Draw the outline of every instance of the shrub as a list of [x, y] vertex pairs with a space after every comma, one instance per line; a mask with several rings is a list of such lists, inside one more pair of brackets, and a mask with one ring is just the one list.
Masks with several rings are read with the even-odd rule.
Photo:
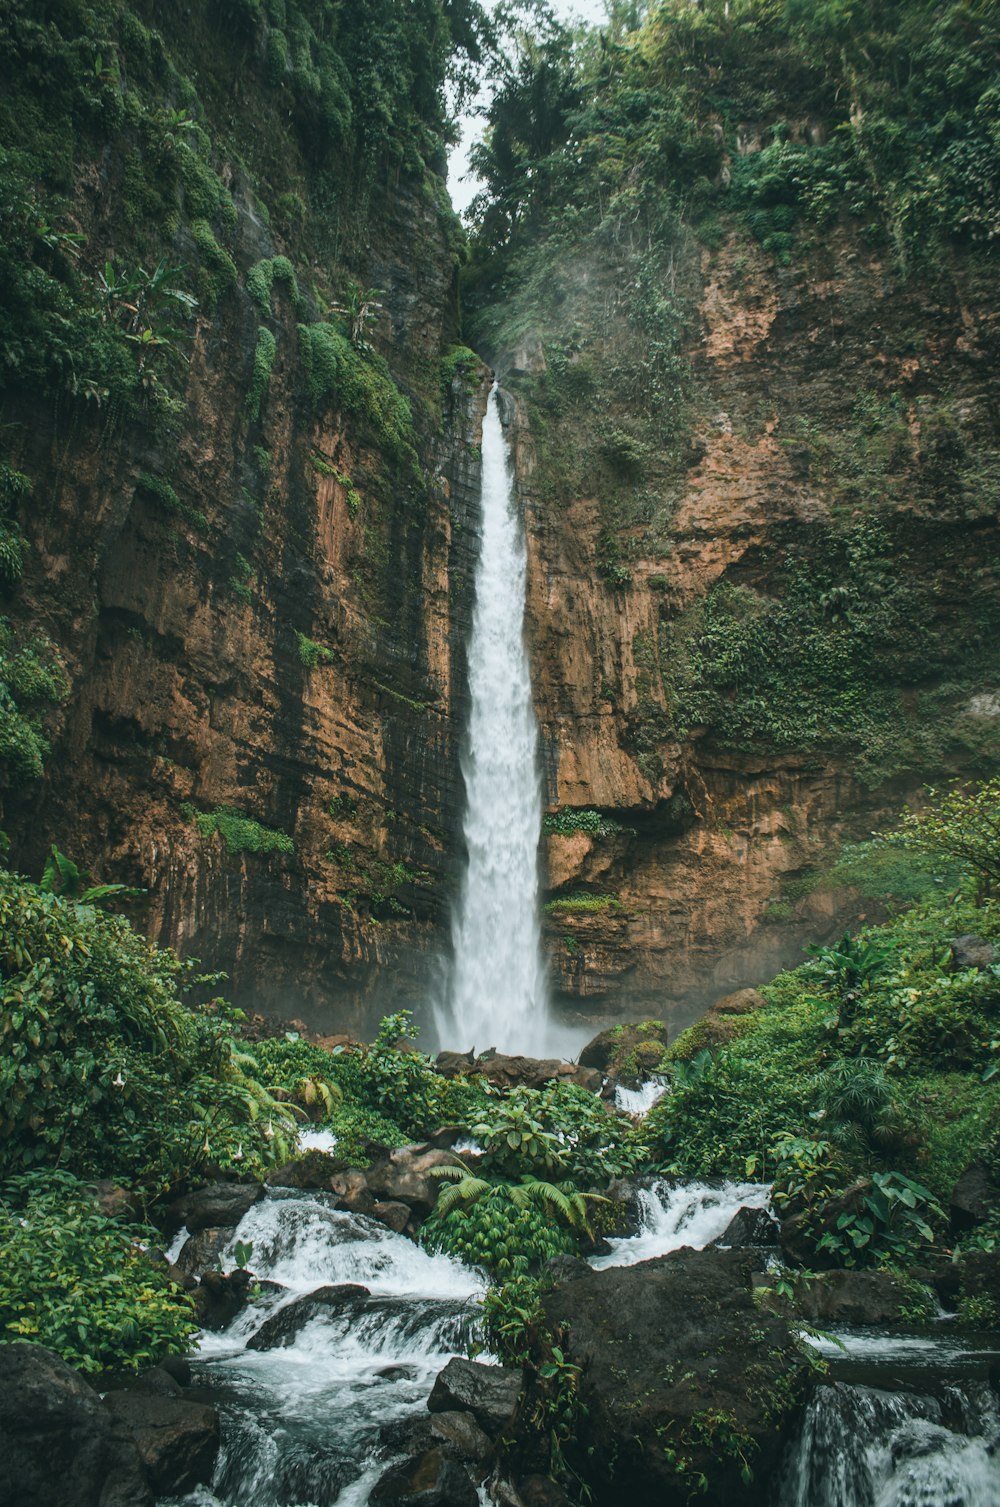
[[52, 1162], [69, 1171], [141, 1183], [150, 1196], [206, 1164], [263, 1166], [282, 1150], [288, 1128], [285, 1113], [247, 1076], [219, 1010], [196, 1013], [177, 997], [198, 979], [194, 969], [134, 932], [125, 919], [48, 893], [18, 876], [0, 872], [0, 1171], [16, 1172]]
[[251, 422], [256, 423], [259, 417], [261, 406], [268, 389], [272, 367], [277, 348], [275, 336], [270, 330], [263, 326], [258, 329], [251, 379], [245, 402], [245, 409]]
[[102, 1213], [84, 1185], [67, 1173], [50, 1171], [11, 1177], [0, 1191], [0, 1245], [5, 1253], [0, 1269], [0, 1332], [6, 1341], [25, 1340], [47, 1346], [76, 1368], [91, 1373], [104, 1369], [149, 1367], [168, 1355], [188, 1351], [197, 1331], [191, 1298], [171, 1283], [162, 1268], [154, 1266], [144, 1253], [150, 1232], [130, 1227]]
[[[477, 1193], [460, 1196], [450, 1203], [443, 1192], [436, 1207], [420, 1229], [420, 1240], [430, 1251], [445, 1251], [501, 1280], [538, 1272], [551, 1257], [576, 1250], [576, 1241], [568, 1225], [553, 1210], [552, 1204], [525, 1186], [502, 1184], [493, 1186], [482, 1182]], [[463, 1184], [457, 1183], [445, 1192], [459, 1194]]]
[[50, 751], [45, 725], [46, 714], [67, 696], [69, 686], [58, 652], [48, 639], [37, 633], [26, 639], [18, 637], [6, 618], [0, 617], [0, 765], [5, 766], [9, 785], [15, 788], [41, 776], [45, 759]]

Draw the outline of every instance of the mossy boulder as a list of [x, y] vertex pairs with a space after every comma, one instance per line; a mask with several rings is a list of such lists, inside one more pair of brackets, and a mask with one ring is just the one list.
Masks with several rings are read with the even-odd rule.
[[661, 1060], [667, 1044], [668, 1028], [664, 1021], [648, 1020], [643, 1022], [623, 1023], [603, 1030], [584, 1047], [578, 1060], [582, 1066], [616, 1077], [639, 1078], [649, 1077], [655, 1071]]
[[[591, 1492], [596, 1507], [619, 1507], [622, 1502], [656, 1502], [661, 1507], [677, 1507], [696, 1500], [710, 1500], [715, 1506], [765, 1504], [780, 1451], [795, 1422], [808, 1385], [809, 1367], [786, 1320], [760, 1312], [753, 1303], [751, 1261], [741, 1252], [684, 1249], [631, 1268], [596, 1271], [555, 1289], [543, 1299], [544, 1318], [568, 1365], [580, 1368], [576, 1382], [587, 1420], [585, 1432], [566, 1447], [571, 1465]], [[528, 1398], [519, 1416], [527, 1419], [544, 1395]]]

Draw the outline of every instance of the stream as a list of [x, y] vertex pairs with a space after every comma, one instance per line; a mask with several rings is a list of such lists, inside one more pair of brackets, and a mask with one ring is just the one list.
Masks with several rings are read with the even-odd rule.
[[[253, 1242], [252, 1268], [269, 1289], [221, 1334], [204, 1334], [194, 1363], [195, 1393], [220, 1408], [223, 1442], [212, 1490], [200, 1490], [162, 1507], [364, 1507], [375, 1482], [407, 1448], [393, 1442], [392, 1427], [423, 1414], [436, 1375], [453, 1355], [463, 1355], [477, 1334], [482, 1278], [452, 1258], [432, 1255], [373, 1221], [335, 1208], [330, 1195], [273, 1190], [243, 1218], [223, 1263], [229, 1269], [236, 1240]], [[770, 1497], [775, 1507], [1000, 1507], [1000, 1416], [989, 1378], [1000, 1357], [990, 1338], [967, 1338], [942, 1325], [939, 1332], [908, 1335], [855, 1330], [812, 1340], [830, 1367], [827, 1382], [817, 1388]], [[760, 1184], [663, 1183], [653, 1183], [640, 1197], [642, 1228], [591, 1264], [600, 1268], [631, 1265], [685, 1245], [701, 1247], [720, 1237], [738, 1207], [765, 1207], [768, 1189]], [[369, 1290], [321, 1308], [268, 1349], [253, 1348], [263, 1326], [302, 1297], [334, 1284], [359, 1284]]]

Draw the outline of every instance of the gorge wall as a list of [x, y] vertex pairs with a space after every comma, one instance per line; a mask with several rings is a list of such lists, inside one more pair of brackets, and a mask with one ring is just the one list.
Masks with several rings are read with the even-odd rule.
[[[998, 340], [994, 263], [982, 245], [953, 244], [923, 267], [865, 222], [863, 194], [791, 232], [767, 196], [789, 178], [787, 146], [825, 153], [849, 107], [808, 77], [789, 80], [781, 131], [773, 103], [691, 112], [702, 207], [663, 210], [648, 162], [618, 162], [607, 122], [574, 127], [572, 173], [611, 176], [567, 229], [535, 214], [532, 245], [500, 280], [472, 269], [469, 329], [460, 330], [458, 282], [467, 247], [444, 190], [442, 85], [466, 7], [433, 3], [412, 17], [379, 2], [49, 5], [14, 2], [0, 24], [6, 277], [0, 429], [4, 820], [18, 868], [37, 876], [53, 841], [90, 874], [143, 888], [130, 911], [151, 934], [231, 976], [225, 990], [245, 1008], [362, 1030], [389, 1007], [426, 1006], [461, 860], [459, 756], [477, 504], [479, 426], [489, 374], [461, 339], [483, 351], [504, 382], [529, 542], [529, 633], [549, 802], [547, 943], [563, 1005], [580, 1016], [690, 1015], [713, 997], [800, 958], [802, 946], [878, 904], [849, 885], [822, 882], [844, 839], [864, 837], [929, 780], [993, 768], [1000, 752]], [[608, 75], [640, 66], [648, 98], [663, 96], [649, 30]], [[571, 194], [540, 171], [532, 180], [558, 213]]]

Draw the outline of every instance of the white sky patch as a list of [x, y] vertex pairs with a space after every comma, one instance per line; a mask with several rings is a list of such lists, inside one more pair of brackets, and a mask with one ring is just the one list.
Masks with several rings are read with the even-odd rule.
[[[480, 116], [467, 114], [459, 119], [460, 140], [449, 152], [448, 189], [457, 214], [464, 215], [483, 183], [471, 174], [468, 161], [469, 148], [483, 129], [484, 123]], [[551, 0], [553, 9], [561, 19], [568, 21], [583, 21], [593, 26], [607, 21], [607, 12], [604, 0]], [[492, 10], [497, 0], [485, 0], [486, 9]], [[485, 103], [485, 93], [480, 96], [480, 102]]]

